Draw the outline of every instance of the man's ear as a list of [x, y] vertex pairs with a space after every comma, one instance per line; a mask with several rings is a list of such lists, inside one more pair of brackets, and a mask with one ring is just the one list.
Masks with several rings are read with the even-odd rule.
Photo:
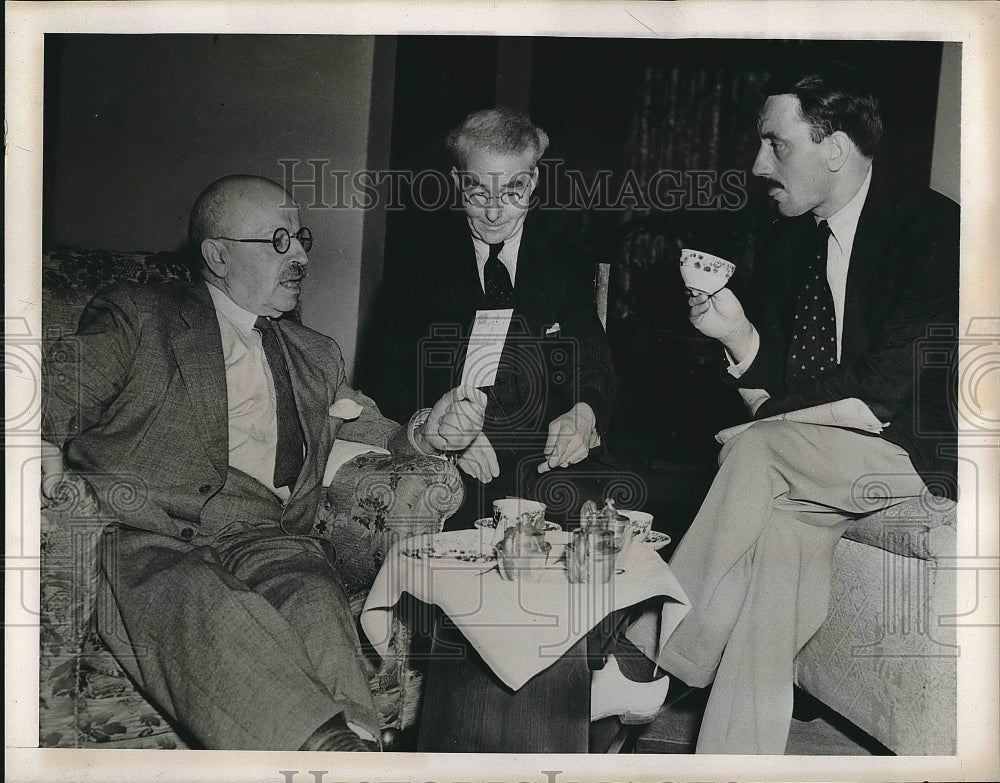
[[533, 169], [531, 175], [531, 186], [533, 190], [537, 186], [539, 177], [539, 170], [537, 164]]
[[227, 264], [224, 254], [224, 247], [220, 241], [215, 239], [204, 239], [201, 244], [200, 248], [202, 257], [212, 274], [220, 278], [225, 278], [227, 273]]
[[847, 162], [850, 157], [853, 150], [853, 143], [847, 134], [842, 131], [836, 131], [826, 138], [829, 147], [828, 168], [834, 172], [839, 171]]
[[455, 166], [452, 166], [450, 173], [454, 184], [457, 190], [461, 191], [462, 187], [459, 174]]

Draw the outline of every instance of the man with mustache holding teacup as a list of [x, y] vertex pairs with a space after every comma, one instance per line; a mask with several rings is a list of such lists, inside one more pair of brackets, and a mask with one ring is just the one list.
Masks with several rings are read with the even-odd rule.
[[[82, 315], [77, 333], [55, 346], [46, 359], [42, 433], [61, 450], [68, 466], [87, 475], [105, 509], [117, 518], [104, 554], [99, 626], [104, 642], [145, 693], [203, 747], [221, 749], [377, 750], [379, 727], [352, 613], [325, 540], [309, 535], [320, 498], [326, 461], [336, 439], [386, 446], [396, 453], [438, 453], [463, 449], [481, 423], [485, 401], [451, 391], [403, 427], [382, 416], [375, 402], [349, 386], [337, 342], [283, 316], [297, 306], [313, 239], [289, 193], [272, 181], [256, 176], [227, 176], [209, 185], [196, 200], [190, 219], [189, 237], [202, 259], [201, 281], [118, 286], [95, 296]], [[119, 475], [136, 479], [140, 490], [126, 508], [116, 501], [114, 485]], [[43, 466], [43, 493], [55, 491], [61, 462], [59, 453]]]
[[[780, 216], [765, 239], [745, 306], [727, 287], [712, 295], [691, 291], [690, 320], [699, 331], [722, 342], [728, 358], [727, 381], [736, 386], [757, 419], [854, 397], [885, 427], [880, 436], [842, 427], [784, 421], [758, 422], [723, 445], [718, 476], [670, 564], [693, 606], [659, 656], [659, 665], [691, 686], [713, 685], [698, 739], [698, 753], [784, 753], [792, 714], [792, 659], [824, 621], [828, 609], [833, 548], [854, 518], [931, 492], [955, 497], [955, 463], [946, 456], [955, 445], [954, 374], [924, 372], [917, 346], [932, 331], [957, 336], [959, 236], [959, 210], [953, 202], [932, 191], [902, 193], [894, 188], [876, 155], [883, 129], [877, 99], [856, 73], [837, 63], [772, 78], [757, 122], [761, 143], [752, 171], [767, 180]], [[877, 498], [863, 488], [878, 484]]]

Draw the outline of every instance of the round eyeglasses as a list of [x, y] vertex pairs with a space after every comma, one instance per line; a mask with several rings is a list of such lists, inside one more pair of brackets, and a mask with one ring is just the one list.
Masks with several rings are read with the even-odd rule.
[[518, 206], [526, 196], [526, 190], [524, 191], [505, 191], [496, 196], [492, 196], [484, 191], [477, 191], [470, 193], [466, 192], [463, 194], [466, 200], [473, 206], [477, 208], [486, 208], [495, 200], [505, 206]]
[[248, 239], [224, 237], [214, 237], [220, 239], [245, 243], [266, 243], [271, 244], [275, 251], [280, 254], [284, 254], [290, 249], [292, 236], [298, 241], [305, 252], [309, 252], [313, 243], [313, 239], [310, 229], [302, 227], [292, 235], [285, 227], [278, 227], [270, 239], [260, 239], [252, 238]]

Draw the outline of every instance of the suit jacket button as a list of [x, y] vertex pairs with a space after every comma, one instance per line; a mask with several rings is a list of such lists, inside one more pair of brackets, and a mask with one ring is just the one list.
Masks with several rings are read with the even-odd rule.
[[200, 494], [205, 494], [209, 493], [212, 489], [212, 485], [208, 484], [205, 484], [200, 486], [198, 490]]
[[193, 539], [195, 535], [194, 529], [190, 527], [186, 527], [181, 530], [180, 534], [182, 539], [186, 541], [189, 541]]

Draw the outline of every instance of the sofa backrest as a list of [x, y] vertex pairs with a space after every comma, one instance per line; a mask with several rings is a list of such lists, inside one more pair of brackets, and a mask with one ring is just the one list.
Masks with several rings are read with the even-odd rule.
[[43, 338], [46, 344], [64, 335], [75, 332], [81, 312], [98, 290], [119, 282], [159, 283], [174, 279], [193, 280], [195, 266], [183, 252], [158, 252], [97, 250], [58, 246], [42, 255], [42, 310]]

